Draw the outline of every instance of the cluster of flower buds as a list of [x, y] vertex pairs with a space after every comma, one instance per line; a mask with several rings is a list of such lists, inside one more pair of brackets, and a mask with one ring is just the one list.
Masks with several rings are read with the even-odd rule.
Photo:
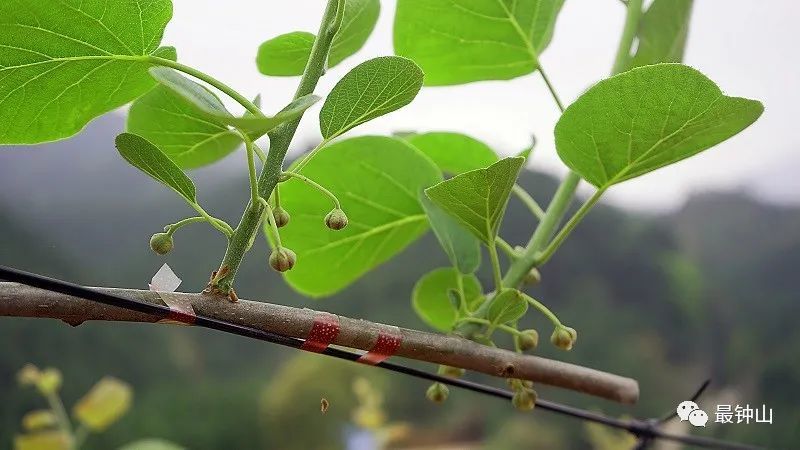
[[536, 392], [533, 388], [533, 383], [527, 380], [513, 379], [507, 379], [510, 388], [514, 391], [514, 395], [512, 398], [512, 403], [515, 408], [522, 411], [529, 411], [534, 409], [536, 401], [538, 397]]
[[427, 399], [435, 403], [442, 403], [448, 398], [449, 394], [449, 388], [445, 385], [441, 383], [437, 382], [434, 383], [427, 389], [426, 394]]
[[20, 385], [25, 386], [34, 386], [41, 394], [46, 396], [54, 394], [59, 390], [62, 384], [62, 375], [57, 369], [49, 368], [42, 370], [31, 364], [26, 364], [19, 372], [17, 376]]
[[555, 346], [561, 349], [568, 351], [572, 349], [577, 340], [577, 334], [576, 330], [570, 327], [559, 325], [554, 330], [550, 339]]

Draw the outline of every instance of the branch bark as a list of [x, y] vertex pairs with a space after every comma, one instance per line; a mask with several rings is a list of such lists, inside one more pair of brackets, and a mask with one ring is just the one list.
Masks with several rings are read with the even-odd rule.
[[[467, 369], [499, 377], [518, 378], [581, 392], [591, 395], [628, 404], [636, 403], [639, 394], [638, 383], [632, 379], [562, 362], [485, 346], [460, 337], [436, 334], [401, 328], [402, 342], [396, 356]], [[59, 319], [73, 326], [92, 320], [156, 323], [160, 318], [15, 283], [0, 282], [0, 316]], [[185, 293], [169, 293], [171, 297], [181, 297], [192, 304], [196, 314], [301, 339], [307, 338], [317, 311], [268, 303], [243, 300], [231, 303], [209, 295]], [[363, 350], [371, 350], [380, 331], [386, 331], [387, 325], [339, 316], [340, 331], [333, 344]], [[151, 291], [111, 288], [98, 288], [99, 290], [154, 304], [164, 305], [159, 293]]]

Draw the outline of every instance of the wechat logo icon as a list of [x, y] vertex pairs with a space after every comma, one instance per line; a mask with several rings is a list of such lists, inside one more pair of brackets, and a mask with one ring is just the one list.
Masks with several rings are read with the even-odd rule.
[[700, 409], [696, 403], [692, 401], [682, 401], [677, 407], [676, 412], [681, 421], [689, 421], [693, 426], [700, 427], [704, 427], [708, 421], [708, 416], [706, 412]]

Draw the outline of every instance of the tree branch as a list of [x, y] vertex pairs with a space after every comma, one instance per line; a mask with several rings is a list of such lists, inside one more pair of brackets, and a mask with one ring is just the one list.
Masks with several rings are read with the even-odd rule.
[[[436, 334], [401, 328], [402, 342], [396, 356], [467, 369], [495, 376], [524, 379], [572, 390], [628, 404], [636, 403], [639, 394], [638, 383], [632, 379], [562, 362], [485, 346], [460, 337]], [[159, 321], [157, 317], [14, 283], [1, 282], [0, 287], [0, 316], [60, 319], [74, 326], [90, 320], [140, 322], [152, 323]], [[317, 311], [267, 303], [242, 300], [234, 304], [204, 294], [170, 293], [191, 302], [196, 314], [287, 336], [304, 339], [310, 330]], [[386, 325], [339, 316], [340, 331], [333, 344], [363, 350], [372, 349], [380, 332], [386, 329]], [[164, 305], [158, 292], [112, 288], [97, 288], [102, 291], [154, 304]]]

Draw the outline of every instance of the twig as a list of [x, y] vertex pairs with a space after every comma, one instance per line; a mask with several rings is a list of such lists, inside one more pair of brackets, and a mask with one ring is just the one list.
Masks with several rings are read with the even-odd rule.
[[[484, 346], [463, 338], [400, 328], [402, 343], [396, 354], [403, 357], [472, 370], [496, 376], [519, 378], [572, 390], [628, 404], [636, 403], [639, 394], [638, 383], [632, 379], [580, 366], [534, 356], [521, 355], [505, 350]], [[10, 316], [60, 319], [72, 325], [92, 320], [144, 322], [157, 322], [161, 317], [102, 304], [54, 292], [46, 291], [15, 283], [0, 283], [0, 316]], [[260, 302], [241, 300], [237, 303], [224, 302], [215, 297], [199, 294], [171, 293], [170, 296], [181, 297], [185, 301], [190, 301], [197, 315], [294, 338], [305, 338], [310, 331], [316, 311]], [[337, 345], [364, 350], [372, 349], [380, 332], [386, 330], [386, 325], [339, 316], [340, 331], [333, 343]], [[121, 296], [155, 305], [164, 305], [158, 292], [98, 287], [98, 291]]]

